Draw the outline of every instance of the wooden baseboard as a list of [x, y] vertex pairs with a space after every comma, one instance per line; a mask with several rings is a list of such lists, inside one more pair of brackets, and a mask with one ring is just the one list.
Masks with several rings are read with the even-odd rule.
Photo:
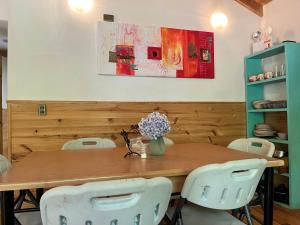
[[[177, 143], [198, 142], [210, 142], [215, 144], [226, 145], [231, 141], [237, 138], [245, 137], [246, 133], [245, 103], [236, 102], [225, 103], [219, 102], [182, 102], [178, 103], [172, 102], [81, 102], [59, 101], [8, 101], [8, 124], [9, 148], [7, 155], [15, 161], [33, 151], [51, 151], [60, 150], [62, 146], [66, 141], [82, 137], [103, 137], [110, 138], [116, 142], [118, 146], [125, 145], [120, 134], [121, 129], [129, 129], [130, 125], [138, 123], [141, 118], [153, 111], [159, 111], [166, 114], [172, 123], [172, 130], [168, 137], [172, 139]], [[47, 105], [47, 116], [38, 116], [38, 105], [42, 103]]]

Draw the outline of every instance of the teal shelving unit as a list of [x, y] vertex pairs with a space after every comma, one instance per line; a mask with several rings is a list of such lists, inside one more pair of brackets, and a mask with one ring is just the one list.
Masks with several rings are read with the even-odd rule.
[[[284, 43], [274, 47], [252, 55], [245, 57], [246, 105], [247, 115], [247, 136], [252, 138], [255, 124], [260, 123], [264, 123], [266, 113], [272, 113], [279, 112], [286, 113], [288, 134], [288, 140], [280, 140], [273, 138], [268, 140], [276, 144], [287, 145], [289, 165], [289, 172], [281, 175], [288, 179], [289, 189], [289, 204], [280, 204], [290, 208], [300, 208], [300, 43]], [[264, 87], [266, 85], [279, 82], [283, 82], [286, 88], [287, 104], [287, 108], [279, 109], [253, 109], [252, 102], [256, 100], [264, 99]], [[278, 55], [283, 53], [286, 67], [286, 75], [279, 77], [261, 81], [253, 82], [248, 82], [249, 76], [261, 73], [263, 73], [263, 59], [264, 59]]]

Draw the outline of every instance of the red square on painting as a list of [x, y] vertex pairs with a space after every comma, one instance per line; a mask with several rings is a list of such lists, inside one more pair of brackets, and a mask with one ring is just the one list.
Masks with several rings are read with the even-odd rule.
[[156, 60], [160, 60], [162, 59], [162, 55], [161, 48], [159, 47], [148, 47], [148, 59]]

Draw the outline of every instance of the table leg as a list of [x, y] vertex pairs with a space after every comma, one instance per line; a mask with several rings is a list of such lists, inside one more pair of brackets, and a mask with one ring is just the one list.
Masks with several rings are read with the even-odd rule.
[[44, 192], [44, 189], [43, 188], [39, 188], [37, 189], [36, 190], [36, 198], [39, 205], [40, 201], [40, 200]]
[[274, 169], [272, 168], [266, 168], [264, 175], [265, 182], [264, 185], [264, 225], [273, 225], [273, 209], [274, 191], [273, 183]]
[[10, 225], [14, 224], [14, 192], [12, 191], [4, 191], [2, 192], [1, 193], [1, 198], [2, 202], [1, 211], [1, 219], [2, 225]]

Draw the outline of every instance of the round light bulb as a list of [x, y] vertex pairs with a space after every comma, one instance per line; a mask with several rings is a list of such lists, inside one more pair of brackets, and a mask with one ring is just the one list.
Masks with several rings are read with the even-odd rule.
[[226, 27], [228, 23], [228, 19], [227, 17], [224, 13], [218, 12], [214, 13], [213, 13], [211, 17], [211, 24], [214, 29], [222, 29], [226, 28]]
[[76, 12], [83, 13], [87, 13], [91, 11], [93, 7], [94, 3], [94, 1], [92, 0], [68, 0], [69, 5], [72, 10]]

